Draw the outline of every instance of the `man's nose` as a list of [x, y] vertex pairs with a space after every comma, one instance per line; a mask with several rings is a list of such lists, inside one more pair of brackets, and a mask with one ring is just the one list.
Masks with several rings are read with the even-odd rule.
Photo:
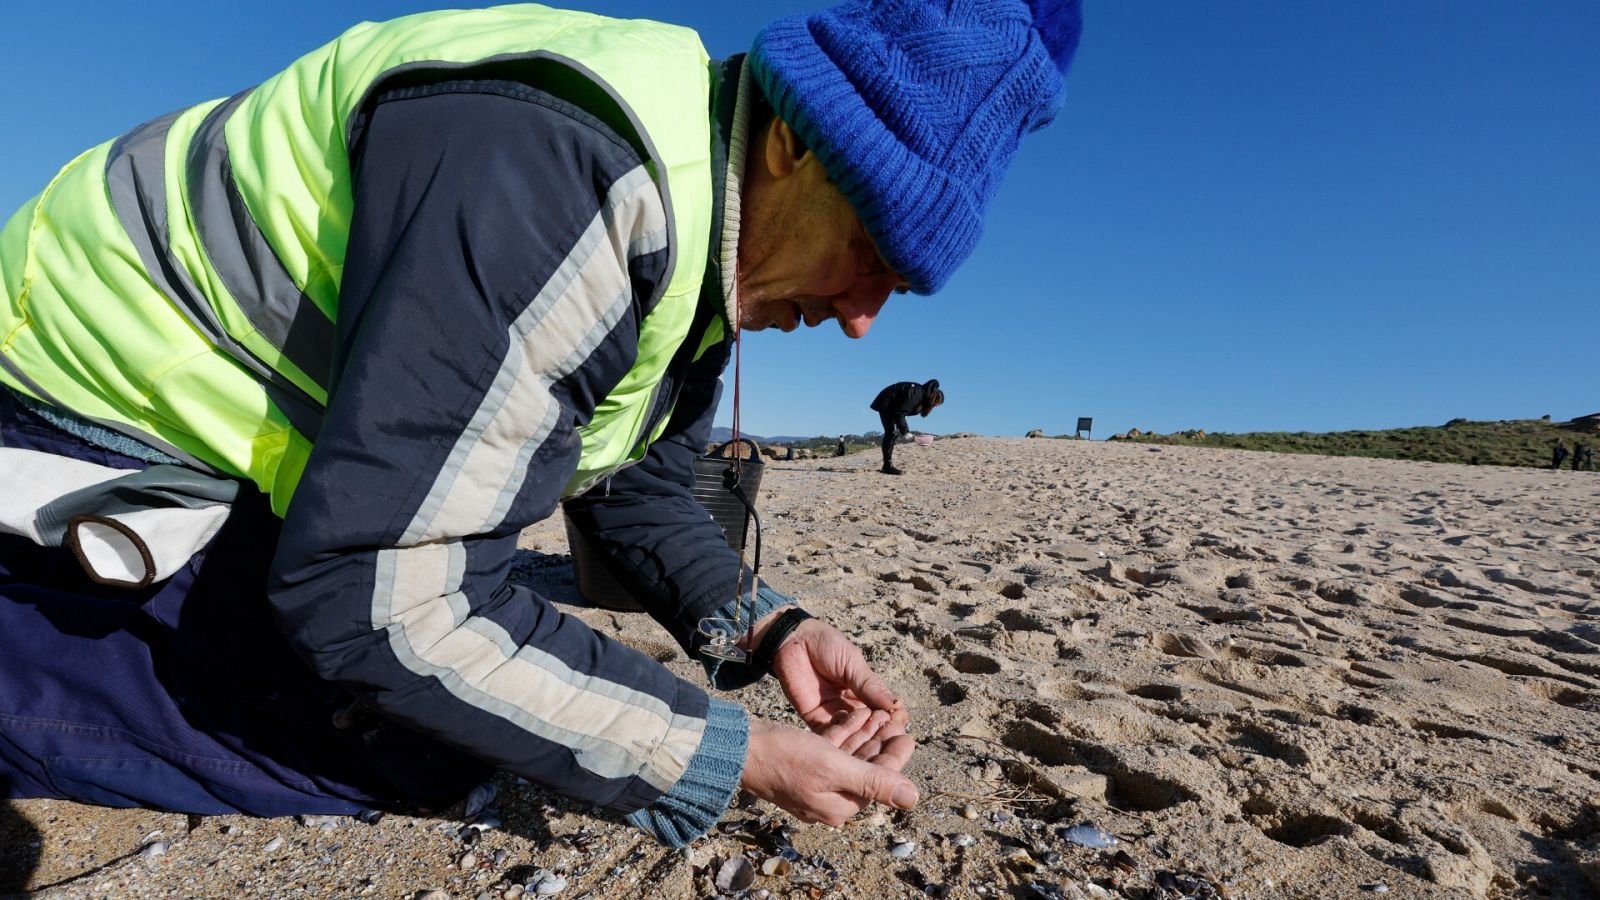
[[876, 278], [871, 284], [857, 286], [855, 290], [834, 301], [833, 305], [836, 316], [848, 338], [857, 339], [865, 336], [886, 302], [893, 286]]

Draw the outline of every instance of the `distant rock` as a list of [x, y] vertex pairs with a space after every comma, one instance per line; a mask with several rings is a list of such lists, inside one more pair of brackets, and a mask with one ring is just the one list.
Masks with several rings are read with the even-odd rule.
[[1045, 436], [1042, 430], [1038, 429], [1035, 429], [1028, 432], [1025, 436], [1027, 438], [1042, 438]]
[[1141, 436], [1145, 433], [1137, 428], [1132, 428], [1126, 433], [1126, 437], [1130, 439]]

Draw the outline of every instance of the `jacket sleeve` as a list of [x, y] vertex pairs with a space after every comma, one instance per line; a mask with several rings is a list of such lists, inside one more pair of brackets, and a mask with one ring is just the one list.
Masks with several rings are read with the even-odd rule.
[[[644, 459], [565, 505], [568, 515], [610, 562], [610, 570], [695, 659], [704, 640], [696, 629], [703, 618], [734, 619], [736, 614], [747, 624], [794, 600], [762, 583], [752, 606], [749, 596], [749, 570], [727, 543], [720, 528], [693, 495], [693, 462], [707, 447], [720, 393], [719, 376], [727, 361], [729, 346], [725, 341], [708, 349], [690, 368], [664, 436], [652, 444]], [[724, 689], [740, 688], [760, 679], [765, 674], [743, 664], [714, 664], [703, 658], [712, 685]]]
[[659, 293], [666, 266], [666, 217], [659, 194], [635, 151], [597, 120], [550, 96], [516, 83], [469, 81], [394, 90], [370, 104], [352, 145], [353, 218], [341, 290], [336, 358], [326, 417], [286, 516], [268, 592], [282, 630], [318, 675], [347, 687], [393, 720], [568, 796], [626, 815], [674, 845], [692, 839], [720, 818], [741, 776], [749, 728], [742, 708], [709, 698], [647, 657], [602, 636], [506, 578], [519, 530], [551, 514], [581, 452], [576, 429], [633, 363], [639, 324]]

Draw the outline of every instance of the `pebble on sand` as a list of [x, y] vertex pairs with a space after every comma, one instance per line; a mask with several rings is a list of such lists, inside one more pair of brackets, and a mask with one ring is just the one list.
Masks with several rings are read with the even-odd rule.
[[894, 845], [889, 851], [890, 856], [899, 859], [904, 859], [908, 858], [914, 854], [918, 846], [915, 841], [904, 841]]
[[263, 851], [269, 853], [273, 852], [281, 848], [284, 843], [284, 838], [281, 836], [277, 836], [272, 839], [263, 847]]
[[1065, 829], [1061, 833], [1062, 839], [1077, 845], [1094, 849], [1101, 849], [1114, 846], [1119, 842], [1115, 836], [1101, 830], [1091, 824], [1086, 823]]
[[533, 893], [542, 896], [552, 896], [559, 893], [568, 887], [568, 881], [564, 876], [550, 872], [536, 882], [533, 887]]

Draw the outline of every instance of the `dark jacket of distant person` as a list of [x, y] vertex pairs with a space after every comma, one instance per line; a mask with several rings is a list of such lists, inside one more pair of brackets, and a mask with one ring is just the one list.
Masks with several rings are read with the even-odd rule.
[[926, 417], [937, 404], [934, 400], [936, 393], [942, 395], [938, 379], [932, 379], [920, 384], [908, 381], [896, 383], [883, 388], [869, 406], [872, 410], [892, 416], [905, 416], [915, 413]]
[[911, 433], [905, 415], [915, 412], [925, 417], [937, 406], [943, 403], [944, 396], [936, 378], [920, 384], [913, 382], [899, 382], [882, 389], [872, 403], [871, 408], [879, 413], [883, 431], [882, 443], [883, 471], [889, 474], [899, 474], [892, 461], [893, 447], [897, 437]]

